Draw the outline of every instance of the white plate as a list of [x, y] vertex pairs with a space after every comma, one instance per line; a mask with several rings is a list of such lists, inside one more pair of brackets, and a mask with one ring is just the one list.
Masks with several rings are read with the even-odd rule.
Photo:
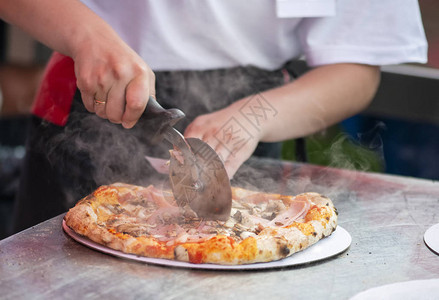
[[264, 263], [258, 263], [242, 265], [234, 265], [202, 264], [196, 264], [185, 262], [162, 259], [144, 257], [131, 254], [127, 254], [107, 247], [90, 240], [87, 238], [76, 233], [66, 225], [64, 219], [62, 224], [64, 231], [76, 241], [84, 245], [101, 252], [116, 256], [146, 263], [175, 267], [199, 269], [226, 270], [238, 270], [261, 269], [278, 268], [298, 265], [322, 260], [336, 255], [344, 251], [350, 246], [352, 239], [349, 233], [343, 228], [339, 226], [330, 236], [323, 239], [314, 245], [304, 250], [284, 259], [276, 261]]
[[439, 293], [439, 279], [430, 279], [428, 280], [420, 280], [401, 282], [390, 284], [369, 289], [365, 291], [359, 293], [349, 300], [364, 300], [375, 299], [398, 300], [402, 299], [407, 300], [437, 300]]
[[430, 250], [439, 255], [439, 224], [435, 224], [437, 225], [434, 225], [427, 230], [424, 235], [424, 241]]

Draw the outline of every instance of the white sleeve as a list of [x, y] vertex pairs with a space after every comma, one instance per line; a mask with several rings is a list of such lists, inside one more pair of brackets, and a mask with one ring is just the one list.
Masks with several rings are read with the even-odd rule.
[[335, 17], [313, 18], [304, 19], [299, 26], [299, 35], [306, 59], [310, 66], [337, 63], [358, 63], [376, 65], [396, 64], [410, 62], [425, 63], [427, 59], [427, 45], [417, 0], [337, 0], [337, 13]]

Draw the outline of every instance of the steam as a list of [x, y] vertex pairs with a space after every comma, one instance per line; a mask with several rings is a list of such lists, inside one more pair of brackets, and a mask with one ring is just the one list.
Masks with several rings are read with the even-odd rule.
[[[132, 129], [126, 130], [121, 126], [102, 119], [86, 111], [77, 93], [72, 108], [68, 123], [66, 127], [43, 126], [42, 130], [45, 134], [41, 142], [42, 149], [46, 149], [47, 156], [55, 171], [60, 170], [58, 176], [59, 183], [64, 190], [64, 196], [67, 200], [66, 207], [69, 207], [101, 185], [122, 182], [147, 186], [152, 183], [159, 186], [166, 186], [167, 176], [158, 174], [148, 163], [145, 159], [145, 155], [168, 159], [170, 146], [165, 143], [154, 145], [149, 144], [151, 133], [148, 133], [148, 126], [141, 122]], [[165, 72], [156, 72], [157, 92], [157, 100], [166, 108], [176, 107], [185, 112], [186, 118], [178, 123], [176, 127], [181, 132], [196, 116], [220, 109], [245, 96], [282, 84], [283, 76], [281, 72], [275, 73], [261, 70], [252, 67], [244, 68], [237, 67], [232, 69], [211, 71]]]
[[[372, 166], [371, 157], [376, 161], [384, 163], [383, 150], [383, 143], [381, 137], [381, 131], [386, 129], [384, 123], [380, 122], [375, 125], [372, 129], [366, 132], [358, 134], [358, 142], [354, 141], [344, 133], [336, 135], [331, 142], [331, 146], [328, 150], [318, 151], [318, 155], [326, 156], [327, 160], [328, 166], [322, 166], [297, 163], [291, 164], [269, 159], [250, 159], [239, 169], [234, 178], [232, 185], [259, 191], [292, 195], [308, 192], [315, 192], [323, 194], [335, 200], [345, 193], [350, 193], [350, 187], [356, 184], [359, 175], [361, 171], [370, 171]], [[347, 144], [351, 144], [350, 153], [346, 153]], [[339, 169], [347, 169], [355, 172], [346, 173]], [[355, 148], [351, 146], [355, 144]]]
[[122, 182], [141, 185], [148, 185], [154, 183], [163, 178], [149, 166], [145, 159], [145, 155], [151, 155], [158, 154], [160, 147], [154, 147], [148, 144], [146, 135], [141, 137], [143, 131], [139, 128], [130, 133], [120, 125], [113, 124], [77, 107], [71, 114], [69, 125], [59, 130], [54, 134], [49, 130], [48, 135], [44, 141], [48, 150], [48, 158], [55, 170], [62, 170], [59, 179], [63, 188], [68, 205], [70, 206], [99, 186], [116, 182]]

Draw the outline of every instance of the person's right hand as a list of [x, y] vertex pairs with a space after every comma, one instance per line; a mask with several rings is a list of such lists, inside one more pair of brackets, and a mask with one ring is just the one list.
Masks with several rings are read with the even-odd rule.
[[87, 43], [79, 47], [73, 57], [75, 64], [75, 72], [77, 79], [77, 85], [81, 93], [84, 105], [89, 112], [93, 112], [100, 117], [127, 128], [133, 127], [141, 116], [146, 106], [149, 96], [155, 97], [155, 75], [146, 63], [127, 45], [117, 37], [105, 37], [101, 36], [96, 38], [96, 43]]
[[133, 127], [145, 109], [149, 96], [155, 96], [155, 76], [149, 67], [119, 36], [107, 22], [96, 14], [79, 0], [42, 0], [36, 1], [16, 0], [14, 1], [0, 1], [0, 18], [19, 27], [50, 48], [73, 59], [75, 64], [75, 71], [78, 87], [81, 92], [84, 104], [87, 110], [113, 122], [122, 124], [126, 128]]

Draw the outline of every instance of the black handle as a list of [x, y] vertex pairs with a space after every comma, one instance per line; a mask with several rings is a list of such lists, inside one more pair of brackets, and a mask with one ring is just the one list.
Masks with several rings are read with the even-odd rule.
[[169, 109], [164, 109], [153, 97], [149, 97], [147, 105], [143, 114], [143, 118], [149, 131], [154, 133], [151, 139], [151, 143], [155, 144], [159, 142], [163, 139], [164, 130], [169, 126], [172, 127], [180, 120], [186, 116], [181, 110], [175, 108]]

